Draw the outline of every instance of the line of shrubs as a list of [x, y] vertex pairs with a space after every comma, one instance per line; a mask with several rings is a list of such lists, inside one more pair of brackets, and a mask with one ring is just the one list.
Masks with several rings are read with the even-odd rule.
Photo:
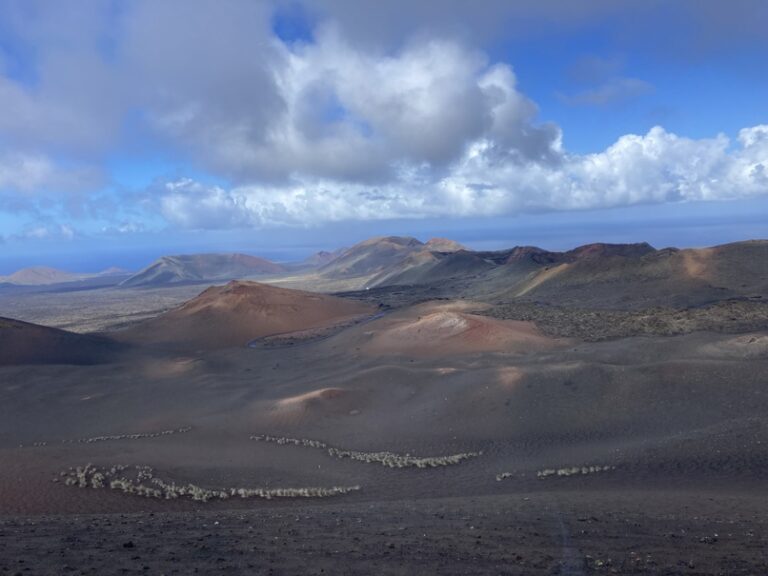
[[183, 498], [201, 502], [207, 502], [213, 500], [227, 500], [231, 498], [262, 498], [266, 499], [279, 498], [319, 498], [340, 495], [359, 490], [361, 486], [337, 487], [271, 488], [253, 488], [237, 487], [217, 489], [204, 488], [191, 483], [181, 484], [166, 481], [156, 476], [153, 469], [148, 466], [135, 466], [115, 465], [109, 468], [95, 466], [89, 463], [84, 466], [79, 466], [60, 473], [60, 478], [54, 478], [55, 483], [62, 477], [65, 485], [83, 488], [101, 489], [106, 488], [129, 494], [150, 498], [169, 500]]
[[[129, 440], [153, 438], [188, 432], [192, 430], [191, 426], [174, 429], [164, 430], [156, 432], [113, 435], [105, 435], [90, 437], [75, 439], [67, 439], [61, 440], [61, 444], [90, 443], [121, 440]], [[31, 447], [44, 447], [50, 444], [46, 441], [32, 443]], [[23, 443], [18, 447], [23, 448]]]
[[307, 439], [271, 436], [267, 435], [254, 435], [249, 438], [255, 441], [270, 442], [282, 445], [294, 445], [322, 449], [326, 451], [330, 456], [342, 459], [347, 458], [368, 463], [377, 463], [392, 468], [403, 468], [407, 467], [428, 468], [458, 464], [465, 460], [480, 456], [483, 452], [470, 452], [434, 457], [419, 457], [408, 454], [402, 455], [387, 451], [369, 452], [341, 449], [330, 446], [320, 441]]
[[598, 465], [596, 466], [569, 467], [556, 469], [545, 469], [537, 472], [537, 476], [539, 479], [543, 479], [554, 476], [563, 477], [578, 475], [585, 475], [609, 471], [615, 469], [615, 466], [611, 466], [607, 465], [603, 466]]
[[[616, 469], [616, 466], [606, 465], [591, 465], [589, 466], [556, 468], [550, 468], [538, 471], [536, 475], [540, 479], [545, 479], [551, 477], [565, 477], [577, 475], [585, 475], [609, 471]], [[515, 477], [516, 473], [506, 472], [496, 475], [496, 480], [501, 481], [505, 479]]]

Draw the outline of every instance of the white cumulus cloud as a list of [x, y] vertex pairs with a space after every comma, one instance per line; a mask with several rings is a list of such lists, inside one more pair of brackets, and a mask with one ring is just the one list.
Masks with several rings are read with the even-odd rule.
[[99, 170], [88, 167], [64, 167], [51, 160], [46, 154], [11, 151], [4, 151], [0, 149], [0, 193], [10, 191], [20, 192], [26, 195], [31, 195], [52, 190], [59, 192], [66, 192], [82, 190], [96, 187], [104, 183], [103, 176]]
[[259, 227], [282, 225], [308, 225], [337, 221], [427, 217], [492, 216], [530, 211], [588, 209], [637, 204], [740, 198], [768, 194], [768, 126], [762, 125], [741, 130], [736, 144], [723, 135], [708, 139], [687, 139], [655, 127], [644, 135], [625, 135], [603, 152], [586, 155], [563, 154], [559, 162], [515, 162], [498, 156], [495, 141], [482, 137], [468, 147], [460, 158], [438, 175], [430, 170], [403, 170], [391, 181], [378, 185], [321, 179], [299, 179], [287, 186], [244, 185], [226, 189], [219, 186], [208, 187], [190, 180], [168, 183], [159, 196], [162, 215], [173, 224], [188, 228]]
[[[8, 17], [0, 23], [0, 33], [12, 35], [33, 81], [10, 74], [18, 54], [9, 52], [0, 61], [0, 210], [97, 215], [109, 230], [119, 230], [126, 219], [155, 222], [155, 211], [171, 224], [185, 228], [258, 227], [378, 219], [512, 214], [527, 211], [583, 209], [649, 203], [728, 199], [768, 194], [768, 128], [762, 125], [745, 128], [737, 135], [692, 139], [656, 127], [644, 134], [626, 134], [602, 152], [582, 155], [567, 151], [559, 125], [540, 121], [538, 106], [521, 91], [512, 63], [493, 61], [475, 46], [476, 39], [455, 32], [466, 19], [479, 29], [524, 28], [551, 17], [568, 26], [623, 11], [615, 2], [603, 1], [584, 7], [555, 1], [521, 4], [493, 1], [484, 10], [455, 1], [441, 13], [444, 2], [355, 4], [324, 1], [316, 5], [311, 39], [285, 42], [273, 31], [274, 4], [266, 1], [136, 0], [117, 10], [109, 3], [90, 0], [85, 10], [34, 1], [1, 4]], [[174, 178], [142, 193], [125, 192], [118, 183], [105, 195], [103, 174], [94, 167], [137, 155], [140, 163], [146, 150], [181, 159], [178, 164], [231, 183], [215, 187], [187, 178]], [[606, 104], [652, 90], [649, 83], [620, 75], [621, 62], [593, 58], [580, 65], [584, 84], [571, 97], [575, 103]], [[424, 16], [409, 20], [409, 9]], [[688, 12], [701, 3], [686, 2]]]

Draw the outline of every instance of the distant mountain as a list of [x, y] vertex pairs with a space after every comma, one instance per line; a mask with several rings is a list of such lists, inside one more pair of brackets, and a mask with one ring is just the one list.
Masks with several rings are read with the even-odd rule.
[[637, 258], [645, 256], [656, 251], [650, 244], [645, 243], [621, 244], [614, 244], [596, 243], [584, 245], [567, 252], [564, 254], [565, 260], [572, 261], [582, 260], [592, 258], [607, 258], [612, 257]]
[[137, 344], [160, 343], [174, 345], [194, 346], [203, 349], [213, 349], [245, 346], [255, 338], [323, 327], [372, 313], [376, 310], [374, 306], [353, 300], [339, 298], [334, 296], [277, 287], [250, 281], [232, 281], [223, 286], [209, 287], [198, 296], [167, 313], [115, 334], [121, 340]]
[[98, 273], [95, 275], [101, 277], [121, 276], [130, 275], [131, 271], [118, 267], [110, 267]]
[[638, 308], [658, 306], [687, 307], [729, 298], [765, 298], [768, 294], [768, 241], [757, 240], [700, 249], [655, 249], [647, 243], [627, 244], [590, 244], [560, 253], [527, 246], [492, 252], [457, 251], [449, 253], [412, 251], [397, 262], [390, 262], [369, 279], [367, 287], [381, 287], [389, 285], [417, 285], [430, 286], [447, 296], [462, 296], [498, 302], [508, 302], [521, 299], [550, 304], [604, 308]]
[[285, 267], [265, 259], [243, 254], [195, 254], [190, 255], [164, 256], [134, 275], [122, 282], [122, 286], [136, 287], [141, 286], [156, 286], [176, 283], [230, 280], [262, 275], [277, 274], [287, 271]]
[[459, 244], [450, 240], [436, 239], [424, 243], [415, 238], [407, 237], [387, 236], [389, 237], [375, 237], [359, 243], [350, 248], [321, 268], [319, 272], [323, 277], [333, 279], [343, 279], [356, 278], [367, 279], [366, 285], [381, 285], [387, 282], [387, 278], [400, 273], [407, 269], [424, 265], [436, 260], [432, 252], [452, 252], [465, 249]]
[[130, 272], [120, 268], [113, 267], [97, 273], [75, 273], [49, 267], [37, 266], [19, 270], [8, 276], [0, 277], [0, 286], [5, 286], [9, 288], [24, 287], [42, 287], [57, 284], [88, 283], [99, 282], [103, 283], [114, 277], [127, 276]]
[[343, 255], [347, 248], [342, 248], [332, 251], [320, 251], [310, 256], [301, 263], [303, 266], [316, 267], [320, 267], [328, 264]]
[[60, 283], [78, 281], [87, 275], [72, 273], [50, 267], [36, 266], [19, 270], [8, 276], [0, 278], [0, 282], [5, 282], [17, 285], [40, 285]]

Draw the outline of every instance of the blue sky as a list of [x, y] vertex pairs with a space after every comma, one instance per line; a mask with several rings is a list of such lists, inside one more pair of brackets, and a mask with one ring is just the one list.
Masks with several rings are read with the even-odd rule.
[[768, 5], [760, 0], [597, 1], [478, 2], [440, 1], [372, 3], [335, 0], [255, 2], [75, 0], [71, 2], [0, 0], [0, 275], [27, 265], [50, 265], [86, 271], [117, 265], [136, 269], [165, 253], [232, 250], [287, 260], [380, 234], [453, 237], [475, 248], [499, 248], [523, 243], [559, 249], [594, 241], [648, 241], [657, 245], [698, 246], [768, 235], [768, 76], [761, 71], [768, 56]]

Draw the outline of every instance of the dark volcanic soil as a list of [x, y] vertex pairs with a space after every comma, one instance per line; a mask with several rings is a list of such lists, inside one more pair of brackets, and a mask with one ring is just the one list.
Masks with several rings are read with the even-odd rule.
[[[93, 365], [21, 363], [0, 366], [0, 575], [9, 574], [568, 574], [767, 574], [768, 529], [768, 332], [766, 304], [755, 299], [725, 300], [696, 307], [601, 310], [523, 302], [448, 300], [440, 289], [404, 287], [347, 294], [354, 301], [311, 297], [320, 306], [354, 307], [355, 314], [327, 314], [334, 322], [315, 322], [294, 305], [289, 334], [272, 327], [249, 349], [247, 333], [231, 348], [214, 341], [235, 322], [258, 333], [272, 308], [253, 318], [228, 303], [210, 307], [224, 319], [214, 330], [209, 316], [184, 327], [186, 342], [214, 339], [213, 346], [154, 346], [141, 339]], [[203, 503], [183, 497], [171, 500], [121, 492], [120, 471], [113, 474], [114, 485], [80, 488], [67, 484], [71, 468], [89, 463], [106, 470], [124, 464], [136, 480], [151, 466], [154, 477], [141, 477], [145, 487], [195, 484], [195, 491], [228, 489], [224, 498]], [[354, 487], [361, 490], [320, 500], [239, 498], [237, 489]], [[410, 458], [472, 455], [456, 464], [424, 468], [387, 468], [374, 458], [386, 451]], [[346, 455], [313, 445], [256, 441], [251, 435], [321, 441]]]
[[218, 512], [93, 515], [0, 519], [0, 574], [333, 574], [484, 574], [517, 575], [657, 574], [664, 575], [751, 575], [768, 573], [768, 502], [763, 495], [696, 492], [620, 491], [551, 492], [485, 497], [409, 500], [364, 504], [269, 506], [242, 512]]

